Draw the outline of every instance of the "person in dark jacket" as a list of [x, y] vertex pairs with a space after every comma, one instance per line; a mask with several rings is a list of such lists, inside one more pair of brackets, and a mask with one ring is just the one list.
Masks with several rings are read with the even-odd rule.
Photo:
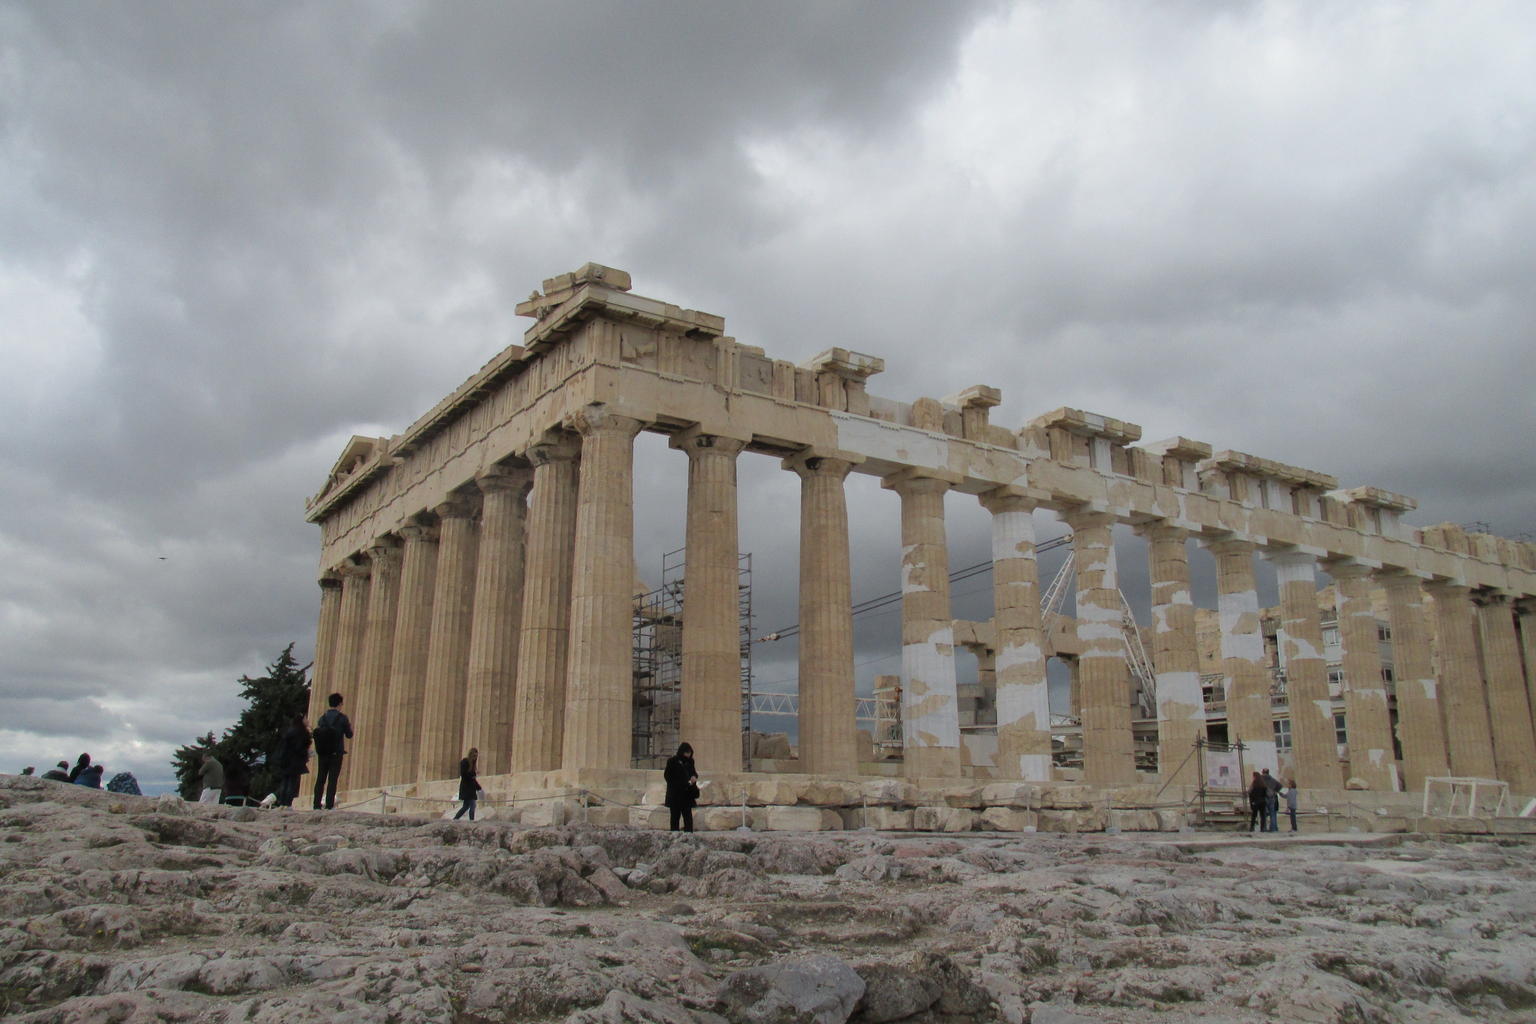
[[297, 713], [279, 736], [277, 748], [276, 767], [279, 774], [276, 802], [278, 806], [291, 807], [299, 793], [301, 781], [300, 776], [308, 772], [307, 766], [311, 736], [303, 715]]
[[1250, 832], [1258, 830], [1264, 827], [1266, 812], [1266, 803], [1268, 796], [1268, 788], [1259, 772], [1255, 770], [1252, 774], [1252, 780], [1248, 793], [1250, 808], [1250, 819], [1249, 828]]
[[75, 784], [95, 789], [101, 789], [104, 766], [100, 764], [93, 764], [84, 768], [75, 779]]
[[462, 802], [462, 806], [454, 816], [454, 820], [458, 820], [467, 813], [469, 820], [475, 821], [475, 806], [482, 788], [477, 779], [477, 770], [478, 752], [477, 748], [471, 748], [459, 764], [460, 779], [458, 797]]
[[1279, 780], [1274, 777], [1267, 768], [1262, 771], [1261, 778], [1266, 788], [1265, 811], [1266, 822], [1265, 831], [1278, 832], [1279, 794], [1283, 787]]
[[42, 778], [53, 781], [65, 782], [66, 783], [70, 782], [69, 767], [67, 761], [59, 761], [55, 768], [51, 769], [43, 774]]
[[312, 736], [314, 741], [317, 766], [313, 805], [314, 810], [327, 809], [334, 809], [336, 791], [345, 750], [345, 739], [354, 738], [349, 718], [339, 709], [344, 700], [340, 693], [331, 693], [328, 698], [328, 709], [317, 721]]
[[91, 756], [87, 753], [82, 753], [77, 760], [73, 768], [71, 768], [68, 774], [68, 781], [72, 783], [77, 781], [80, 775], [91, 763]]
[[692, 810], [696, 803], [699, 795], [697, 774], [691, 745], [684, 742], [666, 763], [664, 770], [666, 789], [665, 805], [670, 809], [670, 831], [677, 831], [681, 822], [683, 832], [694, 832]]

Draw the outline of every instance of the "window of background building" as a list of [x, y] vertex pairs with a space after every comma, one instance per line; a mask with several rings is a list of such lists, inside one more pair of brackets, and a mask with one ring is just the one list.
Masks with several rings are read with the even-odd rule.
[[1292, 749], [1291, 730], [1291, 722], [1288, 718], [1274, 719], [1274, 728], [1275, 742], [1277, 751], [1288, 751]]
[[1346, 716], [1342, 713], [1336, 713], [1334, 716], [1334, 721], [1336, 737], [1336, 743], [1342, 745], [1347, 743]]

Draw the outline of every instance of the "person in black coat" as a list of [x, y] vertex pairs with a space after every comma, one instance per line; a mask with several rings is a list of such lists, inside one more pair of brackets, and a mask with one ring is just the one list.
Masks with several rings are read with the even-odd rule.
[[478, 752], [477, 748], [471, 748], [460, 763], [460, 779], [458, 797], [462, 802], [462, 806], [454, 816], [454, 820], [458, 820], [467, 813], [470, 821], [475, 820], [475, 806], [482, 788], [477, 779], [477, 770]]
[[1255, 770], [1252, 774], [1252, 781], [1248, 791], [1250, 811], [1249, 831], [1255, 831], [1264, 827], [1266, 816], [1266, 805], [1269, 792], [1268, 788], [1259, 772]]
[[279, 736], [275, 766], [280, 777], [276, 793], [278, 806], [291, 807], [300, 791], [301, 775], [307, 773], [311, 735], [303, 715], [297, 713]]
[[91, 765], [91, 756], [87, 753], [82, 753], [73, 767], [68, 774], [68, 781], [72, 783], [76, 782], [81, 774]]
[[666, 785], [665, 805], [670, 809], [670, 831], [677, 831], [681, 820], [683, 832], [693, 832], [692, 808], [696, 805], [699, 794], [697, 774], [691, 745], [685, 742], [680, 744], [676, 754], [667, 761], [664, 770]]

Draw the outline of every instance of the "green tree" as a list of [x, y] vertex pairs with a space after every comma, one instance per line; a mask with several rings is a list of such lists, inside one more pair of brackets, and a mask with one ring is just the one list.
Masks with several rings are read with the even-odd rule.
[[310, 691], [307, 666], [298, 666], [290, 643], [260, 677], [242, 676], [238, 681], [246, 705], [233, 725], [216, 741], [212, 732], [175, 751], [173, 763], [182, 797], [194, 800], [200, 791], [199, 773], [204, 754], [211, 751], [226, 769], [226, 792], [258, 800], [275, 790], [278, 778], [268, 763], [281, 731], [295, 716], [307, 713]]

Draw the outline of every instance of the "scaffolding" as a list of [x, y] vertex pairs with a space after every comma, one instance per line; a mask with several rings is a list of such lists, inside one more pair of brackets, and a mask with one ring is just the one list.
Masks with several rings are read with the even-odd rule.
[[[636, 768], [660, 768], [675, 750], [680, 738], [682, 660], [682, 635], [686, 596], [684, 548], [664, 553], [660, 586], [635, 598], [632, 625], [633, 713], [631, 763]], [[752, 643], [751, 554], [743, 553], [738, 556], [737, 600], [740, 617], [739, 650], [743, 761], [747, 765], [752, 697], [751, 653]]]

